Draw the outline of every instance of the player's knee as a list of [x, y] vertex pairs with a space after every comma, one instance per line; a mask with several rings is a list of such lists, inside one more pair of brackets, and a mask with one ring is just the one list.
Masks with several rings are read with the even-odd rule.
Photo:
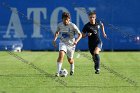
[[94, 54], [99, 54], [100, 50], [99, 48], [96, 48], [94, 52]]
[[99, 54], [99, 51], [95, 51], [94, 54], [95, 56], [95, 54]]
[[58, 59], [63, 60], [63, 56], [59, 56]]
[[74, 60], [73, 58], [69, 58], [68, 60], [70, 64], [73, 64]]
[[62, 62], [64, 57], [65, 56], [59, 55], [58, 59], [57, 60], [58, 62]]

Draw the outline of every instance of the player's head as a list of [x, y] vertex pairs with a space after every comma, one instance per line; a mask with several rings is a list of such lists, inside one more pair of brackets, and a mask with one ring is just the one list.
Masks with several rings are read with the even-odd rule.
[[96, 12], [94, 11], [90, 12], [89, 11], [88, 17], [89, 15], [89, 21], [91, 22], [95, 21], [96, 17]]
[[64, 24], [67, 25], [69, 24], [70, 20], [70, 14], [66, 12], [63, 12], [62, 15], [62, 19]]

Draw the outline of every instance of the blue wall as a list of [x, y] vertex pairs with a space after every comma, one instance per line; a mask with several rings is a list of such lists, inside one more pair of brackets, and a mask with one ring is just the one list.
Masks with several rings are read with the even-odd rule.
[[[105, 29], [109, 39], [106, 39], [102, 38], [103, 44], [104, 42], [103, 49], [106, 50], [140, 50], [140, 10], [139, 12], [140, 6], [140, 1], [138, 0], [60, 0], [60, 2], [58, 2], [59, 0], [48, 1], [46, 0], [0, 0], [0, 50], [4, 50], [5, 48], [6, 47], [11, 48], [17, 45], [23, 46], [24, 51], [25, 50], [54, 50], [54, 49], [51, 43], [53, 39], [53, 33], [55, 33], [56, 28], [57, 24], [61, 21], [61, 13], [64, 11], [68, 11], [71, 15], [71, 20], [82, 30], [84, 24], [88, 22], [87, 12], [91, 10], [96, 10], [98, 19], [102, 21], [105, 25]], [[77, 45], [77, 49], [86, 50], [88, 49], [87, 42], [87, 37], [86, 39], [82, 39]]]

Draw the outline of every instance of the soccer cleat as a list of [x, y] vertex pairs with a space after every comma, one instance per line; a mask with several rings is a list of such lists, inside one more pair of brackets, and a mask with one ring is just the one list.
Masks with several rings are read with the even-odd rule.
[[55, 76], [58, 77], [59, 77], [59, 73], [56, 73]]
[[96, 69], [95, 74], [99, 74], [100, 73], [98, 69], [97, 71]]
[[74, 73], [74, 71], [70, 71], [70, 75], [73, 75]]

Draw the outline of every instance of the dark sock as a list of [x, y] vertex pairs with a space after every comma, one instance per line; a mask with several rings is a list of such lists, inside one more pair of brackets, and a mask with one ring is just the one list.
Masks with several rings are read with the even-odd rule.
[[100, 57], [99, 54], [95, 54], [95, 70], [99, 70], [100, 61]]
[[92, 55], [92, 59], [94, 63], [94, 68], [96, 71], [96, 64], [95, 55]]

